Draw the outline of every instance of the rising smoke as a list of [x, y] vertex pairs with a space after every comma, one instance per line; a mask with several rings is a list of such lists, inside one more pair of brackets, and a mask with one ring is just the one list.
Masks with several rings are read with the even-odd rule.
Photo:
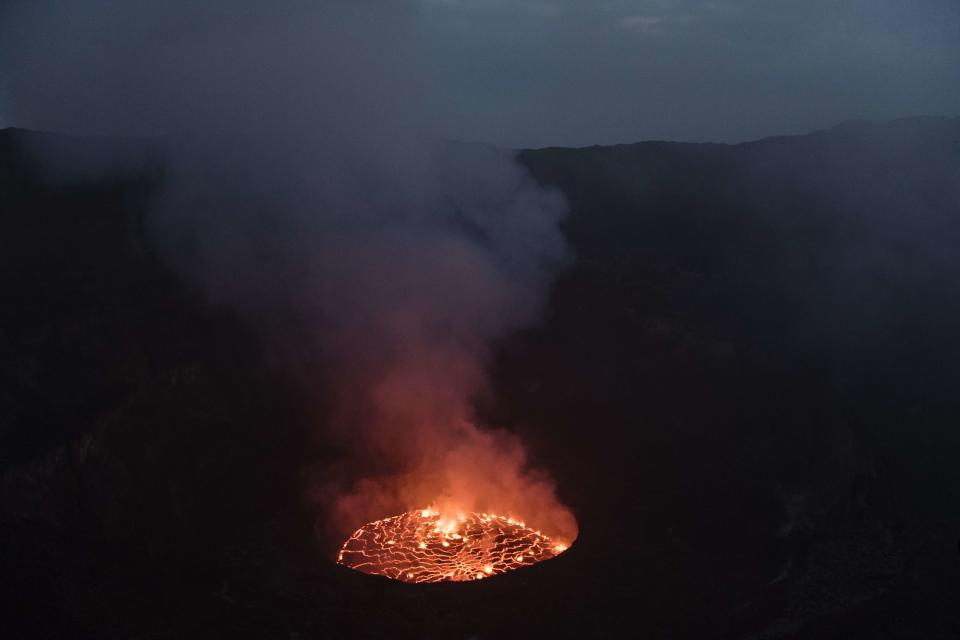
[[577, 526], [545, 473], [529, 467], [522, 443], [512, 434], [477, 423], [472, 403], [484, 391], [491, 346], [496, 339], [535, 320], [567, 248], [556, 225], [566, 210], [560, 195], [539, 188], [508, 153], [486, 147], [443, 142], [434, 137], [429, 62], [417, 50], [416, 5], [398, 2], [294, 2], [281, 5], [253, 0], [161, 3], [98, 0], [81, 2], [35, 2], [9, 4], [0, 19], [0, 72], [4, 77], [2, 113], [10, 124], [78, 133], [165, 135], [169, 152], [167, 183], [150, 220], [152, 236], [166, 258], [216, 304], [232, 306], [262, 328], [282, 364], [296, 356], [322, 360], [323, 378], [311, 381], [333, 406], [320, 437], [345, 449], [347, 461], [307, 490], [335, 532], [344, 533], [370, 520], [416, 508], [488, 510], [520, 517], [559, 539], [573, 540]]

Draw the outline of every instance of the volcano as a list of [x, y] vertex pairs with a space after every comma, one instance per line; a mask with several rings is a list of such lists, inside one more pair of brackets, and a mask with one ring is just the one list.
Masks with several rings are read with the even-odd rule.
[[366, 524], [351, 535], [344, 543], [338, 555], [338, 563], [365, 573], [379, 575], [409, 583], [467, 581], [487, 578], [552, 558], [566, 550], [568, 545], [552, 539], [512, 518], [486, 513], [459, 513], [453, 517], [445, 517], [436, 511], [425, 509], [405, 513]]

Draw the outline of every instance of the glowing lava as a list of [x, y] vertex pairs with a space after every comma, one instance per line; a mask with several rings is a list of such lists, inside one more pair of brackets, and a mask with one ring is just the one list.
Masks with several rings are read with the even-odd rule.
[[338, 555], [338, 563], [365, 573], [380, 575], [410, 583], [476, 580], [503, 573], [549, 559], [565, 551], [567, 547], [513, 519], [486, 513], [462, 513], [452, 518], [442, 518], [438, 512], [430, 510], [417, 510], [369, 523], [354, 532], [345, 542]]

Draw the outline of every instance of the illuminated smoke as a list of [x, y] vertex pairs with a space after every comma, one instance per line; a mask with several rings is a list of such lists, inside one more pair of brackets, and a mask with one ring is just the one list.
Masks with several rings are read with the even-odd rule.
[[2, 38], [16, 53], [16, 64], [1, 68], [11, 95], [3, 107], [21, 125], [76, 132], [165, 134], [170, 144], [166, 189], [150, 220], [150, 229], [164, 256], [216, 303], [238, 309], [262, 329], [278, 365], [293, 370], [303, 361], [301, 383], [331, 409], [318, 422], [319, 439], [344, 451], [340, 465], [314, 476], [307, 493], [332, 533], [344, 537], [366, 522], [430, 505], [442, 511], [494, 512], [523, 519], [552, 537], [573, 541], [576, 521], [557, 499], [548, 474], [529, 467], [524, 446], [514, 435], [477, 423], [472, 405], [487, 387], [486, 369], [494, 341], [535, 320], [567, 249], [556, 226], [566, 207], [560, 195], [539, 188], [507, 152], [481, 146], [444, 143], [433, 130], [430, 62], [418, 49], [415, 2], [295, 2], [278, 7], [258, 0], [148, 3], [109, 0], [12, 2], [3, 17]]

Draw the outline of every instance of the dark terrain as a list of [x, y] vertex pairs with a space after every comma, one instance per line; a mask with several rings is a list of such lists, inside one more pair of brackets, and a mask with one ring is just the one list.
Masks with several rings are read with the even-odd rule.
[[581, 525], [577, 544], [555, 560], [485, 582], [411, 587], [339, 568], [329, 560], [339, 541], [323, 539], [302, 497], [309, 470], [337, 457], [313, 436], [324, 412], [305, 384], [269, 365], [260, 337], [229, 309], [213, 308], [163, 264], [150, 240], [150, 202], [164, 186], [163, 141], [63, 137], [11, 129], [0, 131], [0, 622], [4, 638], [347, 638], [351, 637], [960, 638], [960, 330], [960, 119], [923, 118], [884, 123], [852, 122], [814, 134], [733, 145], [652, 142], [611, 147], [522, 151], [518, 156], [540, 182], [562, 188], [573, 208], [564, 228], [576, 256], [559, 281], [542, 324], [500, 343], [493, 374], [496, 394], [480, 408], [490, 420], [524, 434], [538, 462], [551, 469]]

